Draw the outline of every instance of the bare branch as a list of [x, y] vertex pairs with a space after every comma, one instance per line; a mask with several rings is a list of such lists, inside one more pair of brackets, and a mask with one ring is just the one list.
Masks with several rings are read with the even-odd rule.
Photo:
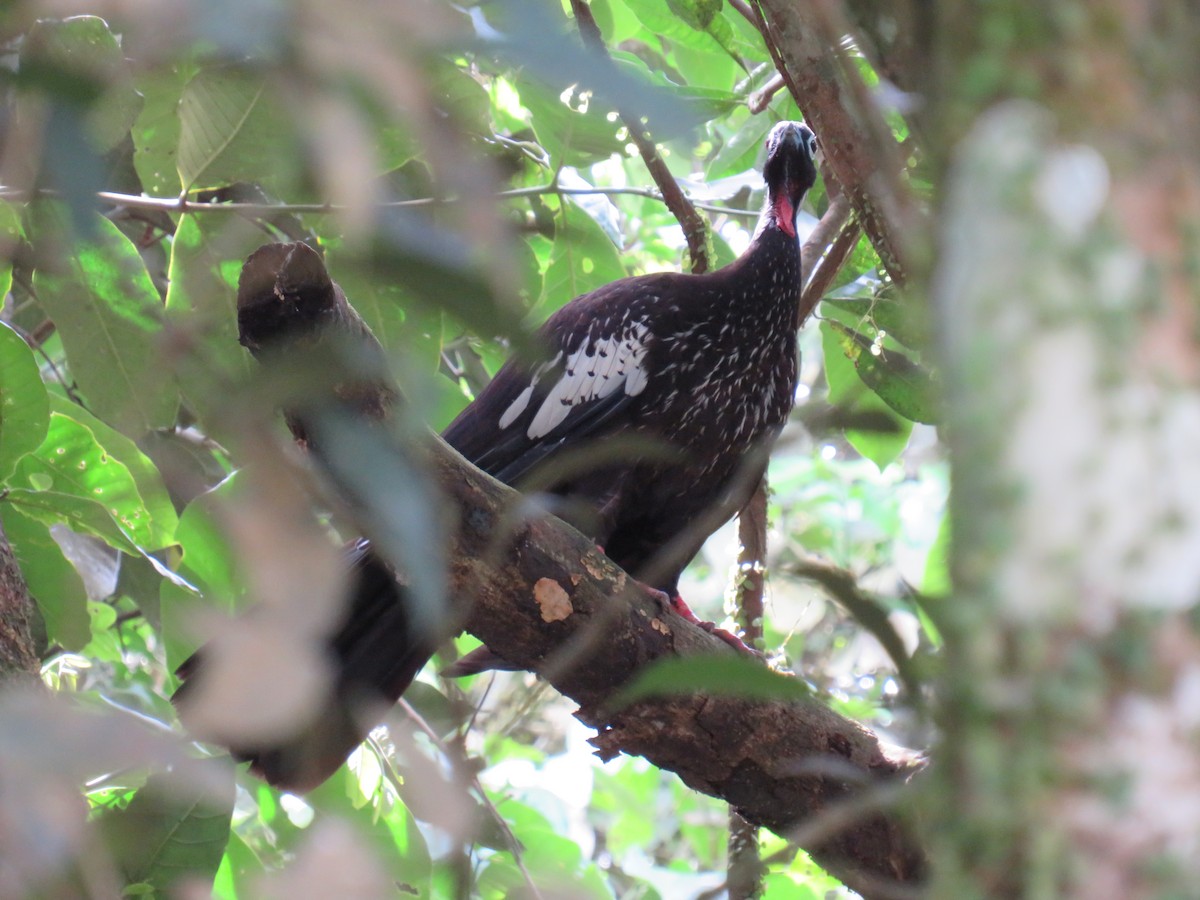
[[[710, 268], [707, 246], [708, 237], [706, 223], [683, 192], [661, 157], [641, 120], [618, 107], [618, 114], [628, 130], [650, 174], [658, 186], [664, 201], [681, 226], [688, 247], [692, 274], [702, 274]], [[571, 6], [584, 42], [598, 55], [609, 58], [602, 36], [586, 0], [571, 0]]]
[[[200, 202], [183, 197], [165, 198], [101, 191], [96, 194], [97, 199], [123, 207], [181, 214], [208, 213], [237, 213], [253, 216], [268, 216], [282, 214], [336, 214], [348, 210], [347, 205], [332, 203], [306, 204], [302, 203]], [[508, 199], [551, 195], [570, 196], [574, 195], [638, 196], [665, 202], [661, 192], [651, 187], [567, 187], [552, 183], [545, 185], [514, 189], [495, 193], [493, 199]], [[394, 201], [386, 201], [373, 205], [375, 209], [428, 207], [468, 202], [458, 197], [429, 197]], [[688, 200], [695, 209], [756, 220], [761, 214], [761, 209], [743, 209]], [[36, 196], [54, 196], [53, 191], [32, 192], [0, 187], [0, 199], [24, 202]]]

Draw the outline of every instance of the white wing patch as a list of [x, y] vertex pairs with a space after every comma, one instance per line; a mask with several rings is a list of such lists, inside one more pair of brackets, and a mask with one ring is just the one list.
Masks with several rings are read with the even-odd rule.
[[515, 421], [525, 410], [528, 405], [538, 381], [544, 372], [558, 363], [562, 356], [561, 350], [553, 359], [537, 367], [532, 374], [530, 385], [525, 388], [504, 412], [498, 422], [500, 429], [505, 429]]
[[[644, 325], [638, 323], [629, 327], [624, 334], [597, 340], [586, 340], [567, 359], [563, 373], [541, 404], [528, 428], [527, 437], [535, 440], [548, 434], [567, 417], [574, 406], [609, 396], [622, 387], [627, 395], [636, 396], [645, 389], [649, 379], [641, 363], [648, 350], [651, 335]], [[514, 419], [528, 405], [531, 388], [517, 398], [513, 405], [521, 404], [521, 409], [513, 415]], [[505, 417], [513, 410], [511, 406]]]

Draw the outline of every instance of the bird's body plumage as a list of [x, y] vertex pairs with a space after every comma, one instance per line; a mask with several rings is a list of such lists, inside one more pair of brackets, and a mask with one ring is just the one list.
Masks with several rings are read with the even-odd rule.
[[[709, 275], [651, 274], [618, 280], [569, 302], [538, 331], [543, 357], [511, 361], [444, 432], [445, 440], [477, 466], [510, 485], [536, 483], [561, 502], [555, 509], [592, 536], [618, 565], [662, 592], [674, 595], [680, 573], [711, 532], [743, 505], [765, 464], [765, 451], [784, 424], [793, 404], [797, 378], [796, 333], [801, 273], [794, 214], [816, 178], [814, 136], [800, 123], [779, 123], [767, 140], [767, 205], [751, 244], [735, 262]], [[297, 790], [313, 787], [334, 771], [366, 733], [355, 712], [363, 698], [394, 703], [434, 650], [430, 636], [417, 634], [405, 611], [404, 588], [363, 539], [348, 548], [352, 600], [327, 649], [338, 675], [331, 701], [295, 739], [267, 747], [235, 746], [234, 752], [272, 783]], [[276, 330], [294, 335], [296, 311], [327, 306], [326, 299], [339, 293], [310, 247], [274, 245], [256, 268], [248, 260], [239, 289], [239, 321], [243, 342], [257, 352]], [[202, 668], [202, 652], [179, 671], [186, 680]]]
[[[442, 436], [472, 463], [511, 484], [576, 447], [612, 441], [611, 463], [558, 479], [550, 472], [551, 489], [594, 515], [578, 521], [620, 566], [635, 574], [654, 561], [653, 556], [716, 504], [733, 514], [755, 479], [736, 477], [743, 462], [758, 459], [753, 450], [774, 439], [790, 411], [796, 385], [795, 334], [800, 262], [797, 240], [777, 228], [766, 228], [738, 261], [710, 275], [656, 274], [620, 280], [574, 300], [553, 316], [539, 332], [548, 357], [535, 364], [510, 361]], [[712, 528], [683, 543], [649, 580], [654, 587], [673, 594], [680, 571]], [[650, 450], [643, 456], [622, 446], [618, 439], [633, 437]], [[726, 497], [735, 482], [744, 489]]]

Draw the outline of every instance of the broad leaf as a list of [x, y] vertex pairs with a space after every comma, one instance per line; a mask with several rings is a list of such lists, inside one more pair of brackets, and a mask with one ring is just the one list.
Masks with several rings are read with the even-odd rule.
[[930, 373], [925, 370], [898, 351], [885, 348], [880, 341], [875, 341], [833, 319], [826, 319], [823, 323], [839, 334], [839, 346], [843, 353], [853, 364], [859, 376], [888, 406], [909, 420], [929, 424], [936, 424], [940, 418], [937, 409], [937, 388]]
[[873, 430], [845, 429], [846, 437], [859, 453], [876, 464], [881, 470], [897, 458], [907, 444], [913, 423], [898, 414], [861, 380], [854, 365], [843, 352], [841, 334], [826, 320], [821, 322], [821, 331], [825, 373], [829, 388], [829, 402], [850, 414], [858, 415], [877, 414], [883, 422], [890, 423], [890, 427]]
[[520, 102], [531, 112], [531, 123], [539, 142], [549, 153], [553, 166], [585, 166], [624, 152], [624, 142], [617, 138], [620, 122], [610, 120], [607, 109], [573, 94], [569, 104], [539, 84], [522, 85]]
[[95, 150], [106, 153], [124, 139], [141, 108], [142, 98], [132, 85], [121, 45], [104, 20], [96, 16], [73, 16], [64, 20], [40, 19], [29, 31], [22, 46], [20, 62], [23, 71], [45, 68], [47, 72], [58, 70], [55, 80], [47, 77], [46, 86], [72, 102], [86, 101], [86, 130]]
[[0, 502], [0, 515], [5, 535], [12, 548], [31, 595], [36, 600], [44, 621], [48, 639], [71, 651], [78, 651], [86, 645], [91, 637], [86, 590], [81, 576], [63, 554], [61, 549], [50, 533], [48, 524], [25, 514], [16, 504]]
[[45, 440], [38, 449], [24, 458], [18, 466], [14, 477], [28, 485], [95, 501], [101, 504], [135, 543], [146, 550], [160, 549], [171, 542], [173, 521], [166, 523], [167, 529], [156, 525], [139, 492], [135, 481], [127, 467], [102, 447], [91, 430], [76, 420], [53, 412]]
[[276, 94], [273, 83], [263, 74], [248, 68], [221, 66], [203, 69], [190, 80], [184, 90], [179, 105], [180, 133], [177, 163], [182, 184], [186, 190], [221, 187], [237, 182], [257, 182], [275, 185], [290, 184], [298, 158], [296, 151], [298, 144], [290, 119]]
[[202, 348], [201, 355], [177, 369], [181, 391], [192, 407], [201, 410], [206, 409], [221, 381], [241, 381], [251, 372], [249, 355], [238, 343], [236, 292], [243, 259], [265, 242], [265, 234], [252, 223], [240, 217], [215, 213], [182, 216], [172, 242], [168, 273], [169, 284], [166, 296], [167, 315], [171, 323], [196, 339], [193, 345]]
[[532, 321], [539, 322], [575, 297], [625, 276], [625, 272], [616, 248], [604, 231], [580, 206], [566, 198], [557, 212], [554, 247], [544, 279], [542, 296], [530, 315]]
[[[55, 266], [39, 268], [33, 279], [39, 301], [54, 321], [66, 349], [71, 371], [91, 408], [101, 418], [135, 438], [149, 430], [173, 425], [178, 398], [175, 388], [163, 375], [158, 343], [162, 328], [162, 303], [138, 251], [110, 221], [96, 215], [91, 237], [76, 235], [69, 246], [57, 251]], [[69, 239], [62, 207], [47, 201], [33, 206], [34, 237], [47, 253], [56, 242]]]
[[49, 421], [49, 400], [31, 350], [22, 338], [6, 325], [0, 322], [0, 480], [6, 479], [20, 458], [40, 445], [45, 436]]
[[[181, 769], [152, 775], [125, 808], [107, 813], [99, 819], [98, 825], [116, 864], [129, 885], [149, 885], [161, 897], [184, 879], [211, 883], [221, 862], [229, 836], [234, 797], [232, 774], [222, 760], [199, 760]], [[217, 788], [218, 777], [224, 784], [223, 790]]]
[[928, 347], [931, 339], [929, 324], [923, 310], [914, 303], [883, 294], [873, 297], [827, 297], [823, 303], [852, 314], [860, 320], [869, 321], [873, 326], [908, 347], [919, 351]]
[[127, 469], [132, 477], [145, 508], [151, 516], [150, 537], [143, 547], [148, 550], [158, 550], [173, 542], [178, 516], [161, 474], [155, 463], [139, 448], [138, 444], [100, 420], [85, 409], [56, 393], [50, 393], [50, 409], [76, 421], [91, 431], [98, 443], [109, 456], [115, 459]]
[[73, 494], [47, 490], [25, 489], [11, 489], [6, 496], [6, 500], [24, 514], [48, 525], [63, 524], [75, 531], [97, 537], [115, 549], [132, 554], [139, 554], [139, 548], [101, 502]]
[[134, 147], [133, 164], [145, 192], [154, 195], [176, 196], [182, 190], [177, 160], [181, 129], [178, 108], [185, 84], [194, 73], [192, 68], [181, 62], [169, 67], [160, 67], [141, 74], [136, 81], [139, 90], [145, 98], [142, 110], [130, 131]]
[[618, 707], [655, 695], [687, 693], [701, 693], [769, 700], [795, 700], [810, 697], [812, 692], [806, 683], [798, 678], [773, 671], [758, 661], [734, 655], [710, 656], [660, 659], [637, 676], [632, 683], [621, 689], [611, 702]]

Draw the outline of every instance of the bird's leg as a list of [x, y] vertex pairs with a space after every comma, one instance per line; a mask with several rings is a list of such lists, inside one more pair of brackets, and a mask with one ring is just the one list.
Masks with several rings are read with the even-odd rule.
[[[739, 637], [728, 630], [717, 627], [715, 623], [701, 620], [677, 592], [672, 596], [643, 582], [637, 582], [663, 609], [670, 609], [689, 622], [716, 636], [739, 652], [761, 658], [760, 653], [748, 645]], [[597, 542], [596, 547], [601, 553], [605, 553], [604, 547]]]
[[757, 657], [761, 655], [731, 632], [718, 626], [712, 622], [701, 620], [691, 609], [678, 592], [672, 596], [665, 592], [639, 582], [649, 595], [665, 609], [669, 609], [691, 623], [714, 635], [741, 653]]

